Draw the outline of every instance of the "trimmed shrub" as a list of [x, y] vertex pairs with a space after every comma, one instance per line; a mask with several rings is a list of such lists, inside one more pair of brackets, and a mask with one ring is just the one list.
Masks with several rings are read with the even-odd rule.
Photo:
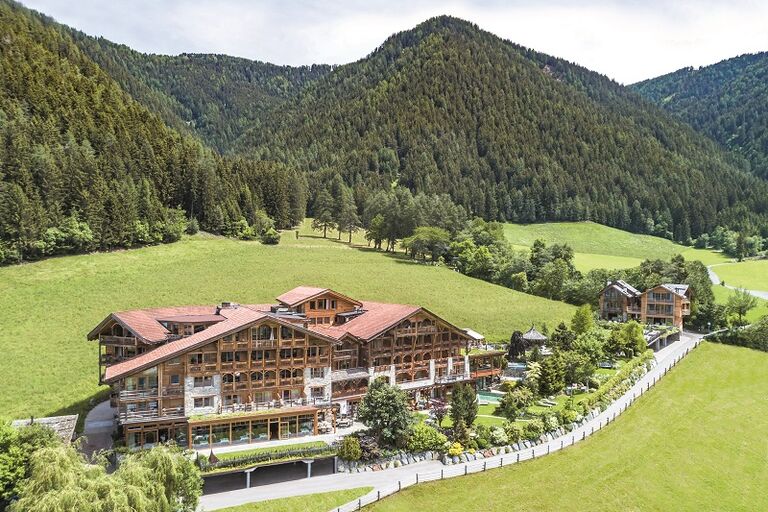
[[461, 443], [457, 442], [455, 442], [449, 447], [448, 454], [449, 455], [453, 457], [453, 456], [457, 456], [464, 452], [464, 448]]
[[495, 426], [490, 429], [490, 437], [491, 443], [495, 446], [501, 446], [505, 445], [509, 443], [509, 438], [506, 432], [502, 427]]
[[520, 424], [512, 422], [508, 422], [504, 424], [504, 430], [507, 436], [510, 443], [516, 443], [523, 439], [524, 435], [524, 429]]
[[408, 450], [412, 452], [437, 451], [444, 450], [448, 440], [445, 435], [428, 425], [421, 423], [414, 426], [411, 432], [407, 445]]
[[354, 436], [345, 436], [338, 450], [338, 456], [343, 459], [349, 461], [357, 461], [361, 459], [362, 455], [362, 451], [359, 439]]
[[544, 425], [543, 421], [539, 418], [534, 418], [527, 423], [524, 428], [524, 438], [531, 440], [535, 440], [539, 438], [544, 432]]

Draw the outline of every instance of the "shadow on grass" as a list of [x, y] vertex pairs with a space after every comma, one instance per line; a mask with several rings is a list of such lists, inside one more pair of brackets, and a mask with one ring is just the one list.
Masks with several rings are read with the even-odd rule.
[[83, 433], [85, 419], [89, 411], [102, 402], [109, 399], [110, 391], [110, 387], [104, 387], [89, 397], [46, 414], [49, 416], [56, 416], [78, 414], [78, 419], [76, 427], [77, 436]]

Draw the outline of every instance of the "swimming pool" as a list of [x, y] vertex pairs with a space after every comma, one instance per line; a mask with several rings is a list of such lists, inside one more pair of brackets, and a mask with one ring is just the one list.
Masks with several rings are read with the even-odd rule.
[[485, 391], [478, 391], [477, 394], [479, 400], [484, 401], [490, 403], [498, 404], [500, 400], [501, 395]]

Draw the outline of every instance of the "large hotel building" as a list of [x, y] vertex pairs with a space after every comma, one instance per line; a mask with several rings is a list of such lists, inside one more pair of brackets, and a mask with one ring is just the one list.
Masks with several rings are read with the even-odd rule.
[[275, 304], [244, 304], [226, 303], [216, 306], [189, 306], [122, 311], [110, 314], [87, 335], [89, 340], [99, 340], [100, 381], [112, 387], [112, 404], [117, 408], [119, 426], [129, 448], [144, 447], [172, 439], [183, 446], [198, 448], [317, 434], [319, 421], [332, 422], [337, 414], [352, 414], [373, 379], [382, 377], [408, 391], [418, 404], [433, 398], [445, 398], [455, 382], [483, 382], [501, 373], [503, 352], [470, 350], [478, 334], [454, 326], [423, 307], [356, 300], [329, 289], [301, 286], [282, 294]]

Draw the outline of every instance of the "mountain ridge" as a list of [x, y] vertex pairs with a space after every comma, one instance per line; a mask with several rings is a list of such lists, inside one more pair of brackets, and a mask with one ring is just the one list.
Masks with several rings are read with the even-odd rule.
[[742, 54], [711, 65], [697, 68], [686, 67], [664, 75], [632, 84], [631, 88], [673, 115], [686, 122], [747, 162], [743, 167], [764, 178], [768, 177], [768, 52]]

